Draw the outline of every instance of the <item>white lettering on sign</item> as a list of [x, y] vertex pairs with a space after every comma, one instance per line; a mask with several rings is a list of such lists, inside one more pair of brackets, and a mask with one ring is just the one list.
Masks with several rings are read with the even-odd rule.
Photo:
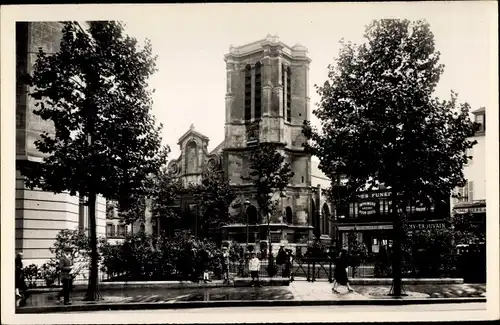
[[339, 226], [338, 229], [339, 231], [358, 230], [389, 230], [393, 228], [392, 225], [365, 225], [361, 226]]
[[418, 230], [437, 229], [442, 229], [446, 228], [446, 225], [443, 223], [412, 223], [408, 224], [408, 229], [411, 230]]
[[473, 208], [460, 208], [454, 209], [455, 212], [460, 214], [473, 213], [486, 213], [486, 207], [477, 207]]
[[376, 202], [370, 201], [359, 202], [359, 214], [369, 215], [377, 213], [376, 212]]

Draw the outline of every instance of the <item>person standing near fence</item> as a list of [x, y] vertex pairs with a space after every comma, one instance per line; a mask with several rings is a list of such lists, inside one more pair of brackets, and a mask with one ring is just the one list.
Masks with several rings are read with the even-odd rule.
[[69, 247], [65, 247], [59, 262], [60, 276], [63, 288], [62, 290], [62, 294], [64, 298], [64, 305], [70, 305], [70, 294], [72, 287], [72, 282], [73, 276], [71, 273], [73, 266], [73, 262], [71, 254], [73, 250]]
[[261, 285], [259, 279], [260, 261], [257, 257], [255, 253], [252, 253], [249, 262], [249, 268], [250, 274], [252, 279], [251, 284], [252, 287], [256, 285], [256, 284], [260, 287]]
[[16, 254], [15, 263], [15, 290], [16, 298], [21, 299], [26, 298], [27, 288], [24, 277], [24, 273], [22, 259], [23, 254], [19, 252], [19, 253]]
[[354, 291], [350, 286], [348, 279], [347, 272], [348, 263], [347, 262], [347, 250], [342, 249], [338, 257], [335, 262], [334, 281], [332, 291], [335, 293], [340, 293], [337, 289], [338, 285], [346, 286], [349, 292], [353, 292]]
[[223, 277], [223, 282], [225, 283], [229, 283], [229, 264], [230, 262], [228, 249], [225, 245], [222, 249], [222, 257]]
[[280, 268], [282, 272], [281, 272], [283, 277], [285, 277], [285, 271], [284, 267], [286, 264], [286, 257], [287, 259], [286, 253], [284, 247], [284, 245], [281, 245], [278, 251], [276, 259], [276, 263]]

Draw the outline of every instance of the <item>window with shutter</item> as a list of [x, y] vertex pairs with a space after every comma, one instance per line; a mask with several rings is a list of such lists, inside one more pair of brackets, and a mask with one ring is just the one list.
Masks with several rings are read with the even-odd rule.
[[473, 183], [474, 182], [470, 181], [469, 180], [468, 185], [467, 201], [472, 202], [473, 200]]
[[251, 121], [251, 73], [252, 75], [251, 66], [247, 65], [245, 69], [245, 91], [244, 112], [245, 120], [249, 121], [250, 119]]

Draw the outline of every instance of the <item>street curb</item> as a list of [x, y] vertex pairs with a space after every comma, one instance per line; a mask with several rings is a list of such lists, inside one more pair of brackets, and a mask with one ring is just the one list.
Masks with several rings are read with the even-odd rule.
[[[99, 288], [108, 289], [122, 289], [145, 288], [155, 288], [174, 289], [201, 288], [233, 287], [233, 283], [223, 283], [223, 281], [214, 281], [207, 283], [198, 283], [186, 282], [182, 283], [178, 282], [162, 281], [150, 281], [146, 282], [136, 281], [131, 281], [129, 282], [99, 282]], [[49, 288], [30, 288], [28, 292], [33, 293], [55, 292], [60, 291], [63, 287], [51, 287]], [[87, 290], [87, 284], [75, 284], [73, 291], [79, 292]]]
[[[205, 283], [201, 282], [197, 283], [189, 282], [185, 282], [181, 283], [177, 281], [141, 281], [119, 282], [99, 282], [99, 288], [108, 289], [118, 289], [149, 288], [177, 289], [200, 288], [234, 287], [245, 285], [247, 285], [251, 282], [251, 278], [236, 278], [229, 283], [225, 283], [221, 280], [214, 280], [211, 282]], [[290, 281], [288, 278], [280, 278], [261, 278], [260, 282], [267, 285], [277, 286], [275, 285], [284, 286], [289, 285]], [[63, 287], [51, 287], [49, 288], [30, 288], [28, 292], [33, 293], [55, 292], [60, 291]], [[85, 284], [75, 284], [73, 290], [77, 292], [86, 291], [88, 286]]]
[[340, 305], [398, 305], [439, 304], [462, 303], [482, 303], [486, 302], [486, 298], [475, 297], [443, 298], [411, 299], [394, 298], [385, 299], [354, 300], [257, 300], [233, 301], [229, 300], [221, 301], [172, 302], [117, 303], [69, 305], [70, 306], [61, 305], [42, 307], [21, 307], [16, 310], [16, 314], [34, 314], [43, 313], [66, 312], [101, 311], [107, 310], [111, 311], [116, 310], [143, 310], [205, 308], [230, 307], [260, 307], [293, 306], [317, 306]]
[[[151, 281], [107, 282], [99, 282], [99, 287], [109, 289], [144, 288], [158, 288], [173, 289], [196, 288], [236, 287], [241, 286], [241, 284], [249, 283], [252, 280], [248, 278], [234, 278], [233, 282], [224, 284], [222, 280], [214, 280], [208, 283], [200, 283], [172, 281]], [[425, 284], [434, 284], [438, 285], [453, 284], [462, 284], [465, 282], [460, 278], [433, 278], [421, 279], [403, 278], [401, 283], [414, 285]], [[392, 285], [392, 279], [387, 278], [350, 278], [349, 282], [354, 285]], [[270, 279], [265, 277], [259, 280], [263, 283], [271, 283], [271, 285], [283, 285], [288, 286], [290, 283], [298, 281], [306, 281], [306, 278], [300, 277], [296, 277], [293, 282], [288, 278], [275, 277]], [[50, 292], [55, 292], [60, 291], [63, 287], [59, 287], [41, 288], [29, 288], [29, 292], [35, 293]], [[76, 284], [73, 289], [78, 292], [87, 290], [87, 284]], [[316, 282], [321, 282], [328, 281], [328, 279], [316, 279]]]
[[[428, 284], [441, 285], [460, 284], [464, 284], [464, 278], [401, 278], [402, 284], [411, 285], [423, 285]], [[394, 279], [390, 278], [349, 278], [349, 283], [353, 285], [391, 285]], [[315, 279], [315, 281], [307, 281], [306, 277], [294, 277], [294, 280], [289, 282], [305, 281], [310, 282], [325, 282], [329, 280], [324, 278], [319, 279]]]

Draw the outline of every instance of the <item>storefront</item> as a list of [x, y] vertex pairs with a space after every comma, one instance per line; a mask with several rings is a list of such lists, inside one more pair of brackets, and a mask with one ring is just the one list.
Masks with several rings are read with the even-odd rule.
[[478, 225], [481, 230], [485, 232], [486, 230], [486, 200], [480, 200], [473, 202], [465, 202], [456, 204], [453, 209], [453, 213], [463, 216], [467, 216], [468, 221], [472, 224]]
[[[337, 210], [338, 219], [336, 227], [339, 234], [339, 247], [347, 247], [354, 240], [365, 245], [368, 252], [375, 253], [383, 246], [390, 248], [392, 244], [393, 215], [392, 213], [391, 190], [378, 190], [361, 192], [350, 202]], [[445, 220], [449, 214], [449, 199], [441, 200], [429, 200], [424, 202], [413, 200], [407, 204], [405, 213], [407, 217], [408, 224], [407, 231], [442, 228], [447, 227]]]
[[340, 235], [340, 247], [347, 247], [354, 238], [357, 242], [365, 245], [368, 252], [373, 253], [377, 253], [381, 245], [387, 247], [392, 244], [391, 239], [391, 232], [393, 228], [392, 224], [358, 224], [354, 225], [350, 224], [342, 224], [338, 225], [337, 229]]

